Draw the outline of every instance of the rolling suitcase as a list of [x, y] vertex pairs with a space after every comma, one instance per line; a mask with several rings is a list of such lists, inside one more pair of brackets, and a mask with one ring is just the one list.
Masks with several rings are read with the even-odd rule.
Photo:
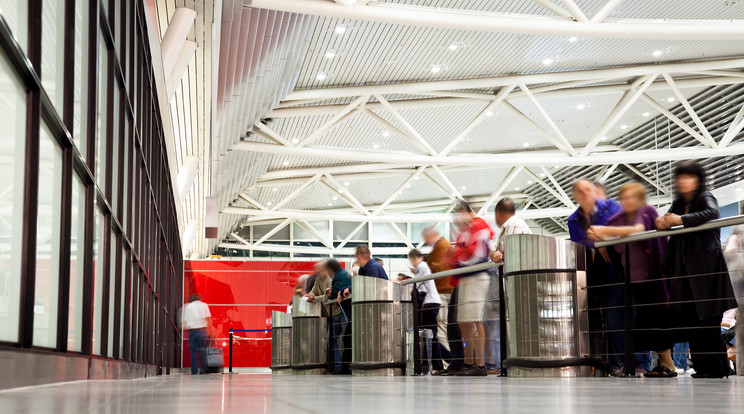
[[220, 372], [224, 367], [224, 363], [223, 352], [221, 348], [212, 347], [208, 347], [206, 351], [206, 372], [211, 373], [216, 373]]

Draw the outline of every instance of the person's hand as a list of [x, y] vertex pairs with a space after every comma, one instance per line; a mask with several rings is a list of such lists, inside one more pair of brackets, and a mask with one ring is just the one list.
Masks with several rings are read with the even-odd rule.
[[329, 287], [326, 291], [326, 296], [330, 299], [332, 299], [332, 289], [330, 288]]
[[416, 270], [413, 268], [409, 268], [409, 271], [414, 274], [416, 273]]
[[342, 292], [339, 292], [338, 295], [337, 299], [337, 303], [340, 305], [343, 300], [343, 296]]
[[346, 288], [343, 292], [343, 296], [344, 298], [348, 298], [351, 294], [351, 292], [349, 288]]
[[606, 229], [604, 226], [592, 226], [588, 229], [587, 233], [587, 237], [592, 240], [597, 241], [602, 240], [607, 238]]
[[305, 297], [308, 302], [313, 302], [314, 300], [314, 296], [311, 294], [306, 294], [305, 296], [304, 294], [304, 299]]
[[681, 216], [676, 214], [670, 213], [668, 213], [663, 216], [665, 222], [667, 226], [667, 228], [669, 228], [683, 224]]
[[498, 251], [494, 251], [490, 253], [490, 259], [495, 263], [502, 262], [504, 258], [504, 254], [502, 252]]
[[598, 251], [605, 261], [609, 263], [610, 261], [610, 257], [607, 248], [602, 247], [604, 248], [599, 248]]
[[665, 220], [663, 216], [656, 218], [655, 223], [657, 230], [665, 230], [668, 228]]

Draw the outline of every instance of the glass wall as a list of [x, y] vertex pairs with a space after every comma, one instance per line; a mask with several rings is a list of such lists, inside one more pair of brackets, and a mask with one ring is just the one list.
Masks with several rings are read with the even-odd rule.
[[[32, 350], [36, 348], [141, 362], [161, 366], [182, 359], [175, 341], [181, 337], [176, 319], [182, 294], [183, 266], [176, 206], [161, 119], [155, 112], [159, 106], [144, 16], [144, 3], [115, 0], [39, 0], [40, 7], [30, 7], [27, 1], [0, 0], [0, 162], [0, 302], [0, 347]], [[28, 31], [29, 21], [40, 23], [41, 30]]]

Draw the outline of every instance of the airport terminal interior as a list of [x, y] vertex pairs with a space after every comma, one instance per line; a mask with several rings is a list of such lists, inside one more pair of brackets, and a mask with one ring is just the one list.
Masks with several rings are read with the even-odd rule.
[[301, 412], [443, 412], [576, 413], [652, 411], [688, 413], [741, 413], [744, 408], [744, 321], [744, 0], [0, 0], [0, 267], [0, 413]]

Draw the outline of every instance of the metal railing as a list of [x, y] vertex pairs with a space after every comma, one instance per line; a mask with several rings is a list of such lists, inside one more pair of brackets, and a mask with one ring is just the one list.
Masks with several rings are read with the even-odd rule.
[[503, 262], [487, 262], [465, 267], [452, 269], [423, 276], [407, 279], [401, 282], [401, 285], [408, 285], [426, 281], [439, 279], [444, 277], [461, 275], [462, 274], [479, 272], [489, 270], [503, 265]]
[[608, 247], [626, 243], [649, 240], [655, 238], [666, 237], [714, 229], [718, 229], [735, 225], [744, 224], [744, 214], [736, 216], [712, 220], [698, 226], [692, 227], [676, 226], [666, 230], [655, 230], [637, 233], [629, 236], [618, 238], [609, 239], [604, 241], [599, 241], [594, 244], [596, 248]]

